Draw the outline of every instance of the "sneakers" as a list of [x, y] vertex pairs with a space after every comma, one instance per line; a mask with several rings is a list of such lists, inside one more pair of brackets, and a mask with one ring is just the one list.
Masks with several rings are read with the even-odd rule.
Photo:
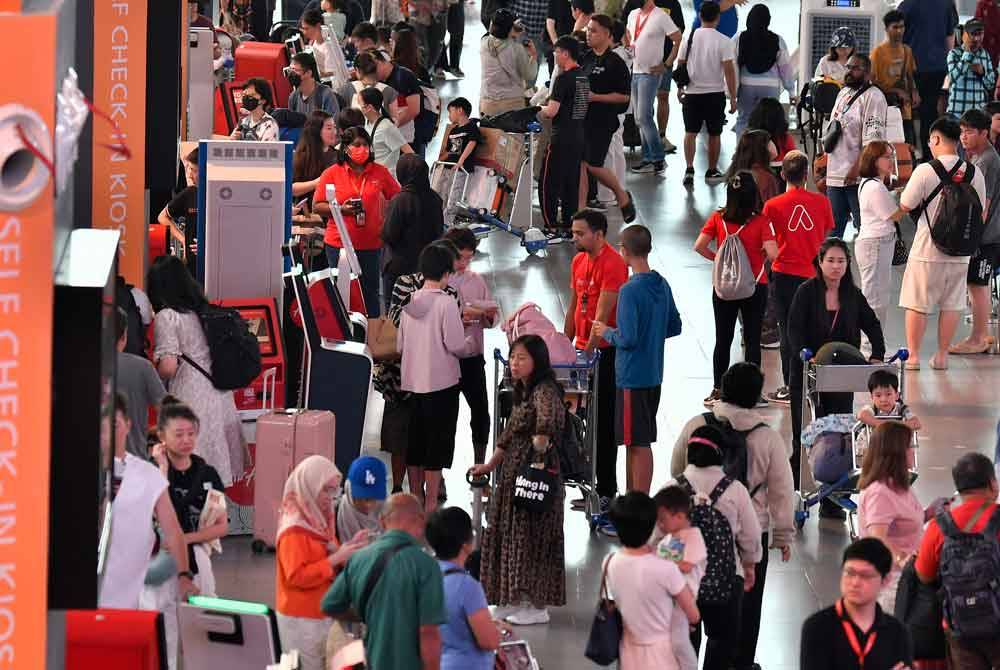
[[506, 622], [516, 625], [532, 625], [549, 623], [550, 617], [547, 608], [543, 608], [525, 607], [505, 618]]
[[587, 204], [587, 208], [599, 211], [606, 211], [608, 208], [606, 204], [596, 199], [588, 200]]
[[656, 168], [654, 162], [644, 160], [636, 164], [631, 167], [632, 172], [641, 174], [646, 173], [656, 173]]
[[611, 538], [618, 539], [618, 534], [616, 528], [612, 522], [608, 519], [606, 515], [602, 515], [602, 517], [597, 524], [597, 530], [604, 535]]
[[445, 69], [440, 67], [436, 67], [433, 71], [433, 77], [437, 79], [446, 79], [445, 73]]
[[763, 408], [768, 406], [769, 404], [768, 400], [762, 395], [758, 400], [755, 406], [757, 408]]
[[662, 160], [654, 162], [654, 172], [659, 173], [664, 172], [666, 168], [665, 161]]
[[492, 612], [492, 619], [499, 621], [503, 621], [508, 617], [518, 613], [524, 608], [520, 605], [507, 605], [503, 606], [494, 606]]
[[762, 349], [766, 349], [773, 350], [780, 348], [780, 339], [763, 339], [760, 345]]
[[689, 186], [693, 185], [694, 179], [694, 171], [693, 167], [688, 167], [685, 171], [683, 181], [684, 186]]
[[774, 392], [767, 394], [766, 398], [770, 402], [787, 405], [790, 405], [790, 392], [787, 386], [782, 386]]
[[711, 393], [703, 400], [703, 405], [707, 407], [711, 407], [715, 404], [721, 400], [721, 394], [719, 389], [713, 389]]
[[711, 183], [720, 183], [725, 180], [725, 175], [716, 169], [708, 169], [705, 174], [705, 178], [706, 182]]
[[637, 215], [634, 199], [631, 192], [625, 191], [629, 198], [628, 205], [621, 205], [621, 209], [625, 223], [630, 223], [634, 221]]
[[661, 136], [661, 140], [664, 150], [664, 154], [671, 154], [676, 153], [677, 147], [673, 144], [665, 137]]
[[448, 72], [454, 76], [459, 79], [463, 79], [465, 77], [465, 73], [457, 66], [455, 66], [448, 69]]

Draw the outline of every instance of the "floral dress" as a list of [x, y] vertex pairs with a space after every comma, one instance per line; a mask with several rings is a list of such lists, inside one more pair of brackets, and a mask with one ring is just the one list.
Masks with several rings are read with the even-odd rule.
[[177, 372], [168, 385], [168, 391], [192, 409], [199, 418], [199, 428], [195, 452], [217, 471], [224, 486], [230, 486], [235, 478], [240, 476], [244, 469], [244, 447], [241, 424], [231, 391], [220, 391], [197, 369], [180, 358], [184, 354], [207, 371], [211, 373], [211, 360], [209, 348], [198, 316], [192, 312], [182, 313], [168, 308], [157, 312], [155, 319], [155, 344], [154, 359], [158, 361], [167, 355], [179, 358]]
[[[552, 506], [548, 511], [538, 514], [515, 507], [513, 503], [515, 480], [519, 471], [534, 458], [532, 435], [543, 434], [556, 439], [561, 435], [565, 421], [565, 411], [561, 390], [554, 382], [542, 382], [535, 387], [527, 400], [514, 406], [506, 426], [496, 446], [505, 452], [499, 481], [490, 504], [483, 541], [481, 574], [483, 586], [489, 603], [500, 605], [518, 604], [526, 596], [537, 606], [560, 606], [566, 603], [563, 518], [564, 514], [564, 488], [559, 486]], [[550, 466], [559, 464], [553, 445], [544, 455], [546, 464]]]

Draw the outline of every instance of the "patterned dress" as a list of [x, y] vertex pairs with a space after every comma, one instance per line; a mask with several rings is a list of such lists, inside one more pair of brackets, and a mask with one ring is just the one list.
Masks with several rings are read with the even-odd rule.
[[232, 392], [217, 390], [203, 374], [179, 358], [183, 353], [207, 371], [211, 372], [211, 359], [209, 349], [198, 316], [192, 312], [182, 313], [168, 308], [157, 312], [155, 319], [155, 344], [154, 359], [158, 361], [166, 356], [178, 357], [177, 373], [169, 382], [168, 391], [192, 409], [199, 418], [199, 428], [195, 452], [217, 471], [224, 486], [228, 486], [244, 472], [244, 450], [241, 425], [236, 409]]
[[[560, 606], [566, 604], [563, 519], [564, 515], [564, 489], [560, 485], [552, 508], [538, 515], [513, 506], [514, 481], [519, 471], [534, 458], [532, 435], [541, 434], [558, 437], [564, 428], [565, 412], [561, 390], [552, 382], [544, 382], [537, 385], [527, 400], [514, 406], [510, 417], [497, 445], [505, 454], [499, 481], [490, 504], [482, 548], [482, 583], [489, 603], [500, 605], [518, 604], [525, 596], [538, 606]], [[554, 448], [550, 448], [545, 455], [546, 464], [550, 466], [559, 464]]]

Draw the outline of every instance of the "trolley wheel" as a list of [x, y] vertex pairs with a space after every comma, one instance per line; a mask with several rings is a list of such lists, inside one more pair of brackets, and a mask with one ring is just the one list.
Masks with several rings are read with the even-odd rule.
[[251, 549], [254, 554], [262, 554], [266, 552], [267, 546], [264, 541], [258, 539], [253, 540], [251, 545]]
[[800, 531], [803, 529], [805, 522], [808, 517], [808, 512], [795, 511], [794, 522], [796, 530]]

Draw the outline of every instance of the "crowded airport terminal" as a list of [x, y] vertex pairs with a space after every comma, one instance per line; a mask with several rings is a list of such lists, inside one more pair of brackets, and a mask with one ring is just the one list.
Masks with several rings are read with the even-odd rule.
[[1000, 0], [0, 0], [0, 42], [12, 58], [0, 85], [0, 670], [1000, 670]]

